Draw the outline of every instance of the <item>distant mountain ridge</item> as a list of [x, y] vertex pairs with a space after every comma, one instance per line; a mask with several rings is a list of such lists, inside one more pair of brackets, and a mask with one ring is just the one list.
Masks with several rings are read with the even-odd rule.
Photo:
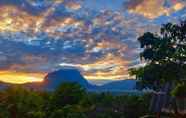
[[71, 68], [64, 68], [66, 69], [62, 69], [49, 73], [48, 74], [45, 78], [44, 81], [44, 88], [48, 89], [50, 90], [55, 88], [61, 84], [62, 83], [70, 82], [74, 83], [78, 83], [79, 84], [83, 87], [87, 89], [90, 89], [96, 87], [92, 85], [81, 75], [81, 74], [77, 69]]
[[[45, 77], [43, 82], [39, 83], [40, 82], [29, 83], [23, 84], [24, 87], [33, 89], [37, 90], [41, 89], [42, 90], [53, 90], [57, 88], [57, 87], [63, 83], [75, 83], [79, 84], [87, 90], [89, 91], [93, 91], [97, 92], [102, 91], [102, 92], [116, 91], [127, 91], [134, 90], [136, 86], [136, 80], [131, 80], [133, 79], [127, 80], [123, 80], [113, 81], [106, 84], [104, 84], [100, 86], [94, 85], [88, 82], [81, 74], [77, 69], [73, 68], [62, 68], [64, 69], [60, 69], [53, 72], [48, 73], [46, 77]], [[5, 86], [9, 86], [12, 84], [6, 83], [1, 82], [0, 85], [0, 89], [3, 88], [7, 87]]]
[[82, 86], [88, 90], [95, 91], [118, 91], [127, 90], [131, 90], [135, 89], [136, 84], [136, 80], [121, 80], [110, 82], [101, 86], [98, 86], [90, 84], [81, 74], [77, 69], [71, 68], [64, 68], [66, 69], [61, 69], [50, 73], [46, 76], [44, 81], [45, 85], [44, 89], [45, 88], [49, 89], [53, 89], [55, 88], [62, 83], [67, 82], [71, 82], [80, 84]]
[[100, 87], [101, 90], [106, 91], [117, 91], [128, 90], [132, 90], [136, 89], [136, 80], [130, 79], [126, 79], [128, 80], [119, 80], [111, 82], [108, 83], [101, 86]]

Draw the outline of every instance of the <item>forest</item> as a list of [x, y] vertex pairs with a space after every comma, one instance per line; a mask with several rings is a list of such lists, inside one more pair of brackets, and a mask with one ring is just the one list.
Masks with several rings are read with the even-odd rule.
[[139, 118], [139, 116], [149, 115], [149, 110], [150, 96], [149, 94], [137, 95], [113, 95], [109, 93], [92, 93], [86, 92], [86, 90], [79, 85], [74, 83], [64, 83], [58, 87], [55, 91], [51, 92], [39, 91], [35, 91], [26, 89], [20, 86], [11, 87], [0, 92], [0, 118]]

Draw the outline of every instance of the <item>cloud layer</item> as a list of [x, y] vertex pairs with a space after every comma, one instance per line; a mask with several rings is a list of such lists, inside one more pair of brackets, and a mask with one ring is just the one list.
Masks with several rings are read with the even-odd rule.
[[[9, 71], [36, 72], [46, 73], [63, 67], [69, 66], [78, 68], [84, 74], [87, 79], [126, 79], [128, 75], [127, 69], [132, 66], [140, 64], [138, 55], [140, 51], [138, 42], [136, 41], [137, 37], [147, 31], [158, 32], [161, 24], [171, 21], [172, 22], [178, 22], [178, 20], [186, 17], [186, 2], [183, 0], [94, 0], [96, 1], [88, 0], [12, 0], [1, 0], [0, 5], [0, 69]], [[105, 3], [105, 6], [100, 4]]]

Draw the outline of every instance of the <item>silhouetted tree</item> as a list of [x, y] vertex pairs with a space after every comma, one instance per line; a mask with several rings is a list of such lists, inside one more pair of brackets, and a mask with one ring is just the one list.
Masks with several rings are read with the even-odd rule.
[[85, 89], [81, 86], [79, 84], [73, 83], [64, 83], [58, 87], [54, 92], [52, 99], [53, 103], [51, 103], [57, 107], [62, 107], [66, 105], [70, 105], [77, 104], [81, 101], [86, 94]]
[[[3, 93], [4, 99], [0, 102], [0, 105], [2, 105], [3, 109], [6, 110], [7, 115], [11, 117], [12, 118], [26, 118], [24, 117], [31, 118], [40, 118], [39, 116], [39, 114], [44, 116], [44, 113], [42, 113], [43, 103], [44, 100], [43, 99], [38, 93], [33, 91], [27, 90], [21, 87], [13, 87], [6, 89]], [[36, 115], [37, 113], [38, 115]]]
[[157, 34], [148, 32], [139, 37], [138, 40], [140, 43], [142, 49], [143, 47], [143, 50], [140, 55], [141, 59], [146, 61], [146, 66], [144, 67], [139, 68], [130, 70], [132, 75], [136, 75], [137, 79], [141, 80], [144, 84], [148, 86], [150, 85], [155, 89], [157, 89], [161, 87], [159, 86], [167, 82], [173, 83], [182, 82], [185, 78], [186, 80], [186, 20], [182, 21], [178, 24], [168, 23], [162, 26], [160, 33]]

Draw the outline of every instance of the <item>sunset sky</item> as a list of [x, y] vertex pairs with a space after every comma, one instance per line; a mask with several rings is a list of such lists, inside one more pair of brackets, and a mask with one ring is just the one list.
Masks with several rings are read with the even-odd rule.
[[186, 0], [0, 0], [0, 81], [14, 83], [22, 83], [36, 81], [41, 81], [44, 76], [49, 72], [66, 67], [74, 67], [80, 70], [86, 79], [110, 80], [129, 79], [127, 70], [131, 67], [141, 65], [139, 57], [140, 48], [136, 38], [148, 31], [153, 32], [159, 32], [160, 25], [169, 22], [177, 22], [186, 18]]

